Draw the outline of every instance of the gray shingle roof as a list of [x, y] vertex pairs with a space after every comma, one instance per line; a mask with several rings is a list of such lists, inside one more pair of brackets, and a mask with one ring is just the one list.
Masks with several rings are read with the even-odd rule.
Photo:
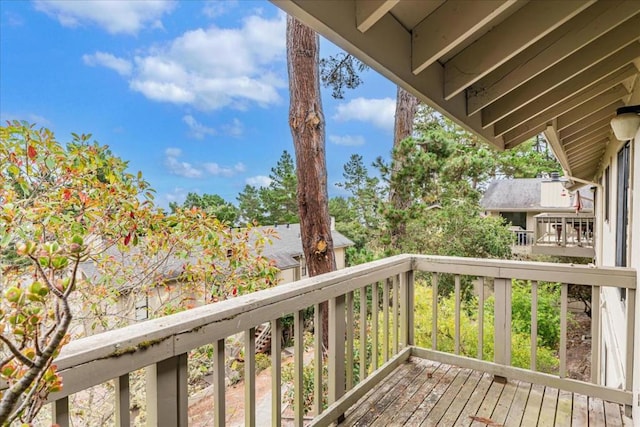
[[[551, 211], [560, 209], [570, 211], [571, 208], [558, 206], [558, 207], [541, 206], [541, 185], [543, 181], [548, 181], [548, 178], [524, 178], [520, 179], [501, 179], [492, 181], [489, 185], [484, 195], [480, 201], [481, 207], [486, 210], [497, 211]], [[586, 200], [593, 198], [588, 186], [584, 186], [578, 190], [582, 197], [583, 209], [588, 210], [593, 210], [593, 200]]]

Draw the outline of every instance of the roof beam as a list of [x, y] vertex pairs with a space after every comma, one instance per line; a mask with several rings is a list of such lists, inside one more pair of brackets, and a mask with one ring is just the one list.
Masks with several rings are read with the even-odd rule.
[[[624, 85], [617, 85], [638, 72], [638, 70], [633, 64], [629, 64], [597, 83], [579, 91], [573, 96], [549, 109], [547, 109], [541, 114], [537, 114], [529, 120], [521, 123], [516, 127], [504, 133], [504, 140], [514, 140], [520, 135], [526, 132], [532, 128], [549, 121], [587, 101], [601, 94], [611, 98], [610, 102], [617, 100], [625, 96], [629, 93]], [[494, 133], [496, 131], [494, 126]]]
[[511, 141], [504, 139], [505, 149], [511, 149], [533, 137], [540, 133], [544, 132], [547, 127], [547, 123], [543, 123], [538, 126], [531, 129], [523, 134], [516, 140], [511, 140]]
[[589, 120], [590, 115], [603, 111], [610, 111], [615, 112], [619, 106], [626, 105], [618, 99], [614, 100], [601, 95], [582, 105], [563, 114], [558, 117], [558, 129], [563, 130], [574, 124], [578, 123], [583, 120]]
[[470, 87], [467, 91], [467, 109], [469, 114], [473, 114], [555, 64], [631, 17], [640, 12], [640, 2], [633, 0], [620, 1], [614, 0], [597, 2], [581, 13], [483, 78]]
[[463, 42], [514, 4], [516, 0], [489, 0], [469, 2], [447, 1], [412, 29], [412, 69], [414, 74], [418, 74], [445, 54]]
[[584, 173], [595, 168], [600, 162], [604, 149], [602, 149], [600, 153], [596, 153], [596, 154], [572, 164], [573, 170], [579, 173]]
[[444, 85], [445, 99], [449, 100], [480, 79], [582, 11], [596, 0], [572, 0], [548, 1], [533, 1], [528, 3], [455, 56], [445, 64]]
[[545, 138], [551, 147], [559, 162], [563, 169], [570, 175], [572, 175], [571, 168], [567, 158], [566, 154], [562, 148], [561, 142], [559, 141], [555, 123], [547, 126], [543, 133]]
[[501, 135], [533, 117], [538, 115], [572, 97], [575, 93], [595, 85], [600, 81], [613, 74], [619, 74], [623, 70], [627, 70], [627, 78], [638, 72], [636, 67], [630, 63], [640, 55], [640, 43], [636, 42], [621, 50], [607, 59], [586, 70], [558, 87], [554, 90], [528, 104], [495, 123], [494, 134]]
[[569, 157], [576, 155], [577, 153], [586, 152], [592, 149], [595, 145], [595, 143], [604, 139], [608, 138], [609, 132], [607, 131], [595, 134], [588, 138], [570, 145], [564, 145], [565, 151]]
[[610, 129], [610, 120], [607, 116], [607, 118], [594, 122], [589, 126], [582, 130], [566, 138], [561, 138], [564, 145], [570, 144], [574, 142], [578, 142], [586, 138], [591, 136], [596, 133], [600, 133], [604, 129], [608, 132]]
[[601, 63], [601, 67], [605, 73], [616, 53], [632, 43], [636, 47], [627, 49], [628, 55], [624, 58], [618, 58], [618, 64], [622, 61], [629, 62], [640, 55], [640, 44], [634, 43], [640, 36], [640, 15], [636, 15], [605, 35], [569, 56], [564, 60], [554, 65], [517, 88], [504, 97], [497, 100], [482, 110], [482, 120], [483, 126], [488, 126], [505, 117], [514, 111], [534, 101], [559, 86], [582, 73], [590, 67], [595, 71], [594, 64]]
[[[568, 137], [586, 128], [595, 122], [605, 119], [610, 120], [615, 113], [616, 109], [624, 105], [624, 103], [620, 101], [609, 105], [604, 108], [600, 109], [585, 117], [583, 113], [584, 118], [572, 124], [559, 132], [560, 134], [560, 138], [563, 139]], [[592, 109], [585, 111], [594, 111]], [[561, 121], [559, 117], [557, 121]]]
[[357, 29], [363, 33], [367, 31], [397, 4], [401, 0], [355, 0], [356, 15]]

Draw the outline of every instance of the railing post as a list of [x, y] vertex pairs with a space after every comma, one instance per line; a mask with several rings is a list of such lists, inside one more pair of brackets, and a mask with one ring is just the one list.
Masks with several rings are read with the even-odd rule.
[[[271, 385], [272, 417], [271, 426], [276, 427], [281, 425], [281, 351], [282, 324], [280, 319], [271, 320]], [[322, 330], [320, 329], [316, 336], [316, 340], [322, 342]], [[316, 329], [319, 323], [321, 324], [321, 322], [313, 324]], [[319, 305], [316, 305], [316, 311], [319, 311]], [[316, 319], [321, 318], [320, 314]]]
[[[314, 307], [314, 407], [314, 412], [316, 416], [321, 414], [323, 407], [322, 403], [323, 397], [323, 351], [323, 334], [322, 313], [321, 304], [316, 304]], [[279, 423], [274, 425], [280, 425], [280, 421]]]
[[600, 297], [601, 295], [600, 286], [592, 286], [591, 311], [591, 382], [594, 384], [600, 384], [601, 360], [600, 362], [601, 348], [601, 338]]
[[244, 367], [244, 393], [245, 399], [244, 404], [245, 426], [250, 427], [254, 427], [256, 424], [256, 418], [255, 414], [256, 410], [256, 390], [255, 367], [256, 363], [255, 358], [256, 339], [255, 338], [256, 328], [250, 328], [244, 332], [244, 354], [245, 358]]
[[329, 357], [328, 363], [329, 371], [329, 388], [328, 392], [329, 404], [334, 403], [344, 395], [345, 391], [345, 335], [346, 331], [345, 316], [345, 296], [341, 295], [329, 300], [329, 347], [328, 351]]
[[409, 309], [408, 304], [408, 292], [405, 274], [401, 274], [399, 278], [399, 307], [400, 311], [399, 320], [399, 348], [406, 348], [408, 341], [408, 313]]
[[567, 242], [566, 238], [567, 234], [567, 227], [566, 218], [564, 217], [562, 218], [561, 233], [561, 246], [566, 246]]
[[[511, 291], [510, 280], [506, 279], [494, 279], [494, 286], [495, 304], [494, 311], [495, 315], [494, 322], [494, 363], [510, 366], [511, 362]], [[496, 379], [503, 380], [505, 378], [497, 377]]]
[[407, 299], [407, 305], [408, 309], [407, 320], [408, 332], [407, 345], [415, 345], [415, 288], [414, 272], [415, 271], [411, 270], [406, 273]]
[[214, 400], [214, 427], [221, 427], [225, 425], [226, 416], [225, 413], [225, 376], [226, 372], [225, 353], [225, 339], [221, 339], [214, 342], [214, 350], [213, 355], [214, 359], [213, 364], [213, 378]]
[[156, 366], [157, 388], [156, 392], [157, 400], [157, 426], [176, 427], [188, 426], [188, 399], [187, 384], [188, 380], [187, 357], [186, 353], [158, 362]]
[[[634, 337], [635, 333], [636, 299], [636, 289], [627, 289], [627, 295], [626, 304], [627, 310], [626, 317], [627, 321], [626, 330], [626, 349], [625, 372], [625, 390], [632, 391], [633, 389], [634, 363], [635, 348]], [[630, 417], [632, 416], [632, 407], [629, 405], [625, 405], [625, 414]]]
[[52, 409], [52, 418], [57, 425], [61, 427], [70, 427], [69, 408], [69, 397], [64, 397], [53, 402]]
[[125, 374], [114, 380], [115, 384], [115, 417], [116, 427], [130, 427], [130, 397], [129, 378], [129, 374]]

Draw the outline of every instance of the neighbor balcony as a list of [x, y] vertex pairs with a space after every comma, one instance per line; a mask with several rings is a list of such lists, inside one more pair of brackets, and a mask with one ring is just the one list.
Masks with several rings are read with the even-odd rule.
[[[328, 425], [334, 421], [344, 425], [572, 425], [623, 425], [632, 399], [633, 332], [636, 271], [625, 268], [591, 268], [587, 266], [430, 256], [400, 255], [152, 320], [70, 342], [55, 363], [63, 375], [64, 389], [51, 396], [55, 421], [62, 427], [74, 424], [76, 400], [80, 403], [94, 385], [110, 392], [108, 397], [118, 426], [132, 426], [130, 383], [134, 372], [144, 369], [146, 381], [146, 415], [152, 424], [175, 427], [197, 424], [192, 409], [194, 396], [188, 392], [190, 353], [201, 346], [211, 345], [211, 387], [205, 425]], [[601, 286], [627, 289], [626, 358], [623, 364], [626, 380], [620, 389], [599, 385], [600, 325], [599, 309], [593, 310], [591, 332], [591, 378], [586, 381], [571, 379], [567, 367], [569, 315], [569, 284], [591, 288], [593, 307], [599, 307]], [[550, 373], [538, 372], [538, 291], [542, 282], [560, 282], [560, 333], [557, 371]], [[526, 281], [532, 300], [530, 358], [527, 368], [512, 367], [512, 331], [511, 310], [512, 278]], [[244, 416], [234, 423], [228, 400], [231, 390], [225, 383], [225, 339], [244, 333]], [[267, 322], [271, 324], [270, 388], [257, 387], [255, 328]], [[292, 384], [282, 385], [283, 359], [287, 357], [281, 346], [283, 318], [293, 315]], [[315, 381], [310, 415], [303, 413], [304, 364], [311, 366]], [[429, 288], [432, 295], [442, 295], [446, 285], [454, 297], [451, 311], [442, 309], [438, 298], [416, 299], [417, 286]], [[328, 351], [322, 352], [321, 337], [320, 304], [328, 302]], [[465, 285], [475, 284], [475, 310], [469, 314], [464, 303]], [[461, 335], [461, 318], [463, 313], [473, 319], [473, 335]], [[315, 324], [312, 348], [305, 348], [303, 330]], [[284, 415], [283, 390], [293, 389], [294, 402]], [[444, 321], [451, 324], [449, 337], [436, 333]], [[325, 379], [329, 406], [323, 407], [320, 397]], [[450, 351], [443, 351], [442, 343], [446, 337], [452, 343]], [[468, 354], [470, 339], [478, 354]], [[492, 360], [486, 360], [486, 350], [492, 346]], [[492, 338], [486, 335], [491, 318]], [[422, 314], [425, 307], [432, 313], [428, 318]]]
[[594, 258], [595, 254], [594, 246], [595, 218], [592, 214], [574, 213], [543, 213], [535, 216], [536, 226], [535, 224], [532, 252], [534, 254], [552, 255], [578, 257]]

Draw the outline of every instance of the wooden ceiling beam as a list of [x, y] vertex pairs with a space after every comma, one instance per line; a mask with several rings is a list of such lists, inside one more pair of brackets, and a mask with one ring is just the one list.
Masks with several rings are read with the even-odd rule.
[[595, 122], [594, 122], [589, 126], [582, 130], [570, 136], [565, 138], [561, 138], [562, 142], [566, 145], [582, 141], [586, 138], [590, 137], [598, 133], [607, 132], [611, 130], [610, 125], [610, 118], [608, 117]]
[[412, 29], [412, 68], [414, 74], [418, 74], [445, 54], [462, 43], [480, 29], [516, 3], [516, 0], [488, 0], [471, 2], [447, 1]]
[[504, 21], [497, 25], [477, 40], [455, 56], [444, 65], [444, 91], [445, 99], [449, 100], [486, 75], [572, 18], [592, 4], [594, 0], [581, 1], [571, 0], [554, 1], [547, 0], [529, 2]]
[[629, 92], [625, 86], [621, 84], [624, 80], [632, 76], [638, 72], [636, 67], [631, 64], [612, 74], [595, 85], [578, 92], [572, 97], [539, 115], [534, 116], [533, 118], [521, 124], [504, 134], [504, 140], [512, 141], [518, 138], [523, 134], [531, 129], [547, 122], [600, 95], [612, 102], [628, 96]]
[[355, 0], [357, 29], [361, 32], [364, 33], [372, 27], [377, 22], [397, 4], [398, 4], [400, 0]]
[[495, 70], [471, 86], [467, 91], [467, 106], [468, 114], [473, 114], [490, 104], [599, 37], [640, 12], [640, 2], [636, 0], [611, 0], [597, 2], [566, 23]]
[[[563, 129], [559, 132], [561, 140], [562, 139], [566, 138], [586, 128], [594, 122], [604, 119], [611, 119], [615, 114], [617, 108], [624, 106], [623, 102], [619, 101], [596, 110], [592, 109], [585, 109], [581, 119]], [[562, 115], [558, 119], [559, 122]], [[585, 105], [578, 107], [581, 108]]]
[[571, 147], [564, 147], [568, 157], [571, 158], [584, 154], [590, 153], [599, 149], [600, 143], [608, 138], [608, 133], [602, 133], [597, 135], [589, 141], [586, 141], [581, 144], [577, 144]]
[[543, 114], [547, 110], [572, 97], [581, 90], [594, 86], [599, 82], [614, 74], [627, 73], [627, 78], [635, 74], [637, 69], [631, 62], [640, 56], [640, 43], [634, 42], [607, 59], [593, 66], [556, 88], [552, 91], [517, 110], [495, 123], [494, 129], [495, 135], [501, 135], [533, 117]]
[[[636, 42], [640, 36], [640, 15], [636, 15], [622, 24], [538, 75], [520, 86], [505, 96], [497, 100], [482, 110], [482, 124], [486, 127], [511, 114], [516, 110], [533, 102], [556, 88], [561, 89], [563, 84], [574, 78], [578, 81], [583, 73], [588, 73], [587, 79], [596, 78], [598, 66], [602, 73], [606, 73], [614, 67], [622, 66], [640, 56], [640, 44]], [[624, 49], [627, 54], [616, 54]], [[633, 43], [634, 47], [625, 48]]]

